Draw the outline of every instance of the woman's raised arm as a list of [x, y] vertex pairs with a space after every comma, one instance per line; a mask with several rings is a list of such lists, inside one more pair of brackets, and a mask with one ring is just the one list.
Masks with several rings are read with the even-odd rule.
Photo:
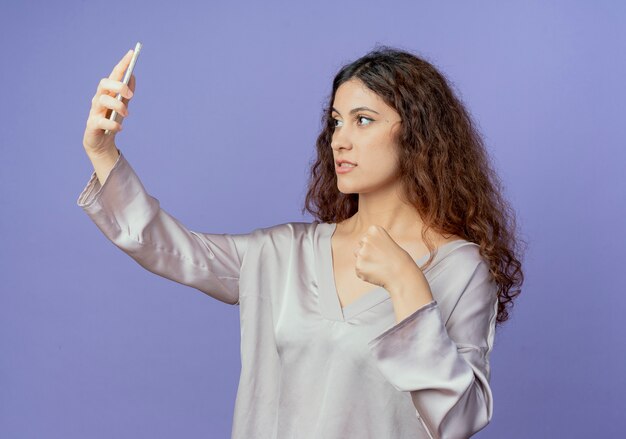
[[[109, 77], [101, 80], [93, 98], [83, 140], [83, 146], [94, 167], [94, 172], [78, 198], [77, 202], [109, 240], [149, 271], [171, 280], [197, 289], [225, 303], [239, 304], [239, 277], [250, 234], [208, 234], [189, 230], [175, 218], [162, 209], [158, 200], [147, 193], [138, 176], [114, 142], [115, 134], [121, 130], [121, 123], [108, 119], [108, 114], [114, 110], [123, 117], [128, 115], [127, 105], [135, 86], [134, 74], [127, 87], [121, 80], [133, 52], [129, 51], [115, 67]], [[126, 96], [121, 102], [113, 97], [118, 93]], [[105, 134], [107, 128], [111, 133]]]
[[121, 152], [102, 186], [94, 171], [77, 202], [110, 241], [149, 271], [176, 282], [193, 287], [225, 303], [237, 304], [239, 299], [239, 276], [247, 246], [249, 234], [208, 234], [189, 230], [179, 221], [161, 208], [159, 200], [149, 195], [130, 164]]

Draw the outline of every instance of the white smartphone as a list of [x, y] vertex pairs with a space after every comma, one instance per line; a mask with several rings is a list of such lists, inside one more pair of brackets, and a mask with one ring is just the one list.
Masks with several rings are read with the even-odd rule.
[[[140, 42], [137, 42], [129, 65], [126, 71], [122, 82], [126, 85], [128, 85], [141, 49], [142, 45]], [[122, 117], [123, 116], [119, 116], [117, 112], [114, 109], [108, 119], [121, 123]], [[119, 92], [116, 97], [117, 100], [122, 101], [123, 97]], [[112, 132], [107, 129], [104, 134], [108, 135]]]

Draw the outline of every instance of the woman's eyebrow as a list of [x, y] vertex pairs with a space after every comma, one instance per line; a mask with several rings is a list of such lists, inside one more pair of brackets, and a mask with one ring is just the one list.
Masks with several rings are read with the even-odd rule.
[[[376, 111], [364, 106], [360, 106], [362, 107], [357, 107], [352, 109], [349, 114], [353, 114], [359, 111], [370, 111], [377, 114], [381, 114], [377, 112]], [[332, 110], [336, 112], [340, 115], [342, 114], [336, 109], [337, 108], [332, 107]]]

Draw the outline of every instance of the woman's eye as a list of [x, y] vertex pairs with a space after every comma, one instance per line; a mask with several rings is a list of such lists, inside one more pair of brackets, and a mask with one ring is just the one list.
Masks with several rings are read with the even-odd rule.
[[[368, 120], [366, 121], [371, 121], [373, 120], [369, 118], [364, 116], [358, 116], [357, 118], [358, 120], [363, 119]], [[369, 125], [369, 123], [365, 124], [368, 125]]]
[[[373, 121], [373, 119], [364, 116], [358, 115], [360, 116], [357, 116], [356, 120], [360, 121], [360, 120], [364, 119], [368, 121], [368, 123], [362, 124], [364, 123], [360, 123], [361, 126], [365, 126], [371, 124], [369, 123]], [[341, 122], [340, 120], [333, 118], [333, 126], [335, 127], [339, 126], [337, 124], [337, 122]]]

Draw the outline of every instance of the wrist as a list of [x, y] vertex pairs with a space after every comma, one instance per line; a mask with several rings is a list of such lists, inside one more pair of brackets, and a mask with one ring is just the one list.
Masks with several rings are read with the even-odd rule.
[[106, 149], [100, 150], [91, 150], [85, 147], [84, 148], [87, 155], [90, 159], [100, 160], [105, 159], [117, 158], [120, 154], [119, 148], [114, 144]]
[[406, 264], [399, 269], [397, 274], [385, 285], [385, 289], [387, 289], [391, 296], [413, 295], [414, 296], [417, 292], [426, 290], [430, 291], [430, 287], [425, 277], [422, 272], [413, 260], [411, 259], [410, 263]]

